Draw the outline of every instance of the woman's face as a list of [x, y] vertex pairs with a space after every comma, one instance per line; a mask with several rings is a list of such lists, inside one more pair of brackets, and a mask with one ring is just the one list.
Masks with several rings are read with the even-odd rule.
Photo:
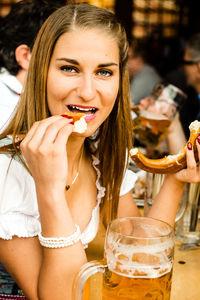
[[87, 30], [75, 29], [73, 31], [63, 34], [58, 40], [54, 49], [49, 68], [47, 82], [47, 97], [48, 105], [51, 115], [60, 115], [67, 111], [78, 112], [82, 112], [86, 114], [85, 119], [88, 125], [87, 131], [81, 135], [88, 136], [95, 132], [96, 130], [110, 114], [115, 103], [119, 88], [119, 51], [117, 43], [111, 36], [99, 30]]

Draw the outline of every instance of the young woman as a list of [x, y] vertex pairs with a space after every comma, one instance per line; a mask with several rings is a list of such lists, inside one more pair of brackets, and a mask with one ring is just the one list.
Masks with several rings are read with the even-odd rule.
[[[85, 247], [95, 237], [98, 227], [100, 203], [108, 221], [114, 217], [140, 215], [130, 193], [136, 179], [136, 175], [126, 170], [128, 158], [127, 154], [131, 146], [132, 130], [129, 106], [129, 81], [126, 66], [128, 46], [124, 30], [116, 20], [114, 15], [108, 11], [86, 4], [72, 4], [60, 9], [51, 15], [41, 29], [35, 43], [30, 63], [26, 86], [14, 118], [6, 130], [0, 135], [1, 143], [0, 168], [0, 261], [11, 275], [29, 299], [71, 299], [72, 282], [75, 275], [86, 261]], [[189, 167], [175, 176], [169, 175], [166, 179], [158, 199], [154, 203], [149, 215], [173, 223], [180, 198], [184, 185], [182, 181], [199, 180], [200, 176], [192, 151], [188, 150], [187, 161]], [[67, 111], [86, 113], [87, 130], [83, 134], [74, 133], [72, 120], [60, 116]]]

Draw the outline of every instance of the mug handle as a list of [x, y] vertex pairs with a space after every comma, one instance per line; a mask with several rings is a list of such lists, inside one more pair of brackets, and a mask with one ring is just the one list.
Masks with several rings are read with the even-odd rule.
[[74, 280], [73, 287], [72, 296], [72, 300], [82, 300], [83, 298], [83, 294], [85, 285], [87, 280], [93, 275], [97, 273], [105, 273], [107, 265], [105, 261], [106, 260], [97, 261], [99, 260], [94, 260], [83, 265], [80, 270], [78, 274], [76, 276]]

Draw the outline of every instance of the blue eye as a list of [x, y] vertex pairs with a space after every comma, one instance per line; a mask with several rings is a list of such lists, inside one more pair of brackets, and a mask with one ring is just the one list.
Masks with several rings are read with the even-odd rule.
[[60, 69], [68, 73], [74, 73], [78, 72], [78, 69], [73, 66], [68, 65], [70, 66], [66, 65], [65, 66], [61, 66], [61, 68]]
[[102, 76], [105, 77], [109, 77], [113, 75], [113, 72], [112, 71], [105, 69], [101, 69], [103, 70], [99, 70], [97, 73]]

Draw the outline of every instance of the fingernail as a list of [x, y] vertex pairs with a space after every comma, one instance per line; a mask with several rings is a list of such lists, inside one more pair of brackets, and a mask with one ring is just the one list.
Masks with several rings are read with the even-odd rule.
[[74, 125], [74, 121], [73, 121], [69, 123], [72, 125]]
[[72, 120], [74, 119], [70, 116], [63, 114], [61, 116], [68, 119], [72, 119]]
[[189, 142], [187, 145], [188, 150], [192, 150], [192, 144]]
[[200, 134], [197, 138], [198, 143], [200, 144]]

